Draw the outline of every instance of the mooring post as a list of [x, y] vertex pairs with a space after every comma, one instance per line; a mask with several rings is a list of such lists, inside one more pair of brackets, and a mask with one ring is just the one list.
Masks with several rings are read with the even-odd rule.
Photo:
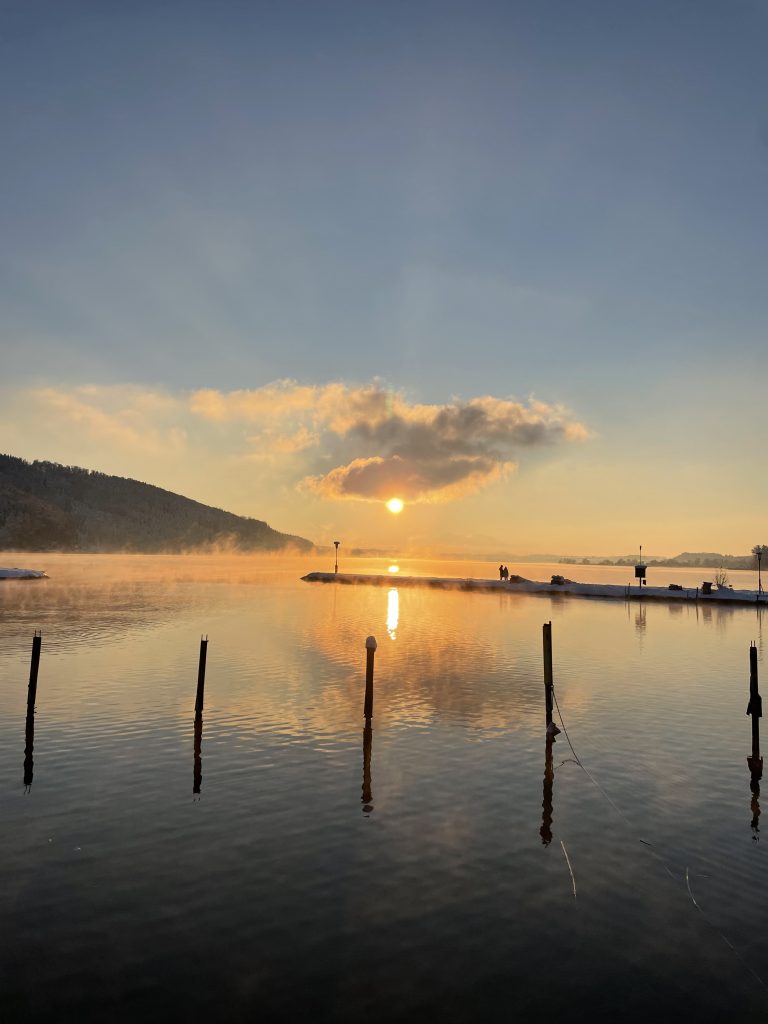
[[546, 724], [548, 728], [552, 724], [553, 704], [553, 675], [552, 650], [551, 621], [543, 625], [543, 649], [544, 671], [545, 694]]
[[543, 625], [543, 645], [544, 667], [545, 696], [546, 730], [548, 734], [554, 737], [560, 733], [559, 729], [553, 722], [553, 673], [552, 642], [551, 621]]
[[28, 713], [31, 706], [32, 712], [35, 705], [42, 637], [42, 634], [35, 631], [33, 639], [28, 690]]
[[374, 636], [368, 636], [365, 642], [366, 652], [366, 677], [364, 707], [364, 718], [371, 719], [373, 712], [373, 688], [374, 662], [375, 652], [377, 648], [377, 642]]
[[201, 639], [200, 644], [199, 665], [195, 709], [196, 715], [200, 715], [203, 710], [206, 661], [208, 640], [207, 636]]
[[760, 755], [759, 732], [759, 720], [762, 715], [762, 702], [758, 687], [757, 647], [752, 643], [749, 650], [750, 658], [750, 694], [747, 713], [752, 719], [752, 754], [750, 760], [750, 769], [754, 771], [757, 767], [762, 775], [762, 759]]

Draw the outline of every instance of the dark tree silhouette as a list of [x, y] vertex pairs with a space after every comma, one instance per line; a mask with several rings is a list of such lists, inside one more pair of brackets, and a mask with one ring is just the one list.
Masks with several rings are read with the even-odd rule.
[[0, 455], [0, 548], [26, 550], [174, 552], [224, 544], [243, 551], [294, 549], [306, 551], [314, 546], [307, 539], [279, 533], [265, 522], [216, 509], [152, 485], [76, 467], [70, 467], [48, 462], [30, 462], [8, 455]]

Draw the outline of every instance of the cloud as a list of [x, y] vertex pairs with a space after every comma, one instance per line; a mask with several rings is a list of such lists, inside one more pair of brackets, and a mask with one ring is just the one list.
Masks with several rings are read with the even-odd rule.
[[283, 379], [258, 388], [224, 392], [208, 388], [182, 394], [128, 385], [42, 388], [28, 394], [49, 430], [72, 439], [70, 445], [108, 470], [117, 461], [129, 471], [167, 463], [174, 468], [169, 480], [216, 477], [224, 471], [238, 478], [240, 490], [274, 494], [287, 488], [333, 501], [381, 501], [396, 496], [407, 502], [441, 503], [470, 494], [512, 473], [524, 456], [536, 449], [582, 440], [590, 433], [567, 409], [532, 399], [526, 402], [487, 396], [436, 404], [418, 404], [377, 380], [360, 386], [337, 382], [310, 386]]
[[[261, 428], [250, 433], [251, 459], [292, 454], [313, 455], [319, 472], [306, 474], [299, 483], [304, 490], [332, 500], [376, 501], [395, 496], [411, 502], [442, 502], [471, 493], [515, 470], [519, 453], [527, 449], [587, 439], [590, 431], [563, 407], [532, 400], [527, 403], [487, 396], [435, 405], [410, 403], [401, 393], [386, 389], [379, 381], [359, 387], [336, 382], [321, 386], [300, 385], [291, 381], [279, 381], [259, 389], [223, 393], [210, 389], [194, 392], [189, 399], [192, 412], [217, 424], [244, 422]], [[328, 459], [337, 464], [327, 469]]]
[[476, 490], [514, 469], [513, 462], [495, 463], [490, 459], [453, 457], [420, 461], [393, 455], [389, 457], [375, 457], [354, 460], [348, 465], [337, 467], [324, 475], [305, 478], [302, 482], [303, 487], [323, 497], [333, 499], [384, 500], [396, 496], [408, 501], [450, 501]]
[[178, 401], [165, 393], [128, 386], [83, 386], [69, 391], [51, 387], [35, 389], [30, 394], [32, 401], [40, 404], [49, 418], [58, 419], [66, 430], [78, 425], [89, 438], [108, 443], [118, 448], [146, 454], [161, 454], [165, 452], [182, 452], [186, 443], [186, 431], [174, 422], [180, 410]]

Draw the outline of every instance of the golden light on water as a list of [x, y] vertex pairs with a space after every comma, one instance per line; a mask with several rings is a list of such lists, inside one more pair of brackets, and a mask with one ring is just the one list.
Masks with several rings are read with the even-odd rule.
[[395, 640], [399, 619], [399, 595], [397, 589], [389, 590], [388, 596], [387, 609], [387, 629], [390, 639]]
[[386, 506], [391, 513], [398, 514], [404, 509], [404, 502], [400, 499], [396, 497], [393, 497], [386, 502]]
[[393, 564], [388, 567], [388, 572], [391, 573], [395, 573], [399, 572], [399, 566], [395, 564]]

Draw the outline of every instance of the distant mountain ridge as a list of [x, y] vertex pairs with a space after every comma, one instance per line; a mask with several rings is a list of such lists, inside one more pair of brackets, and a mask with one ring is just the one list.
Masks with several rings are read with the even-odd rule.
[[28, 462], [15, 456], [0, 454], [0, 548], [22, 550], [176, 552], [223, 544], [242, 551], [313, 550], [312, 541], [278, 532], [262, 521], [236, 515], [149, 484], [82, 468], [41, 461]]
[[[643, 557], [643, 561], [647, 566], [740, 569], [751, 570], [757, 565], [754, 554], [734, 555], [712, 552], [683, 552], [673, 557]], [[559, 558], [559, 564], [586, 564], [632, 566], [640, 560], [638, 555], [603, 558], [596, 556], [564, 556]]]

